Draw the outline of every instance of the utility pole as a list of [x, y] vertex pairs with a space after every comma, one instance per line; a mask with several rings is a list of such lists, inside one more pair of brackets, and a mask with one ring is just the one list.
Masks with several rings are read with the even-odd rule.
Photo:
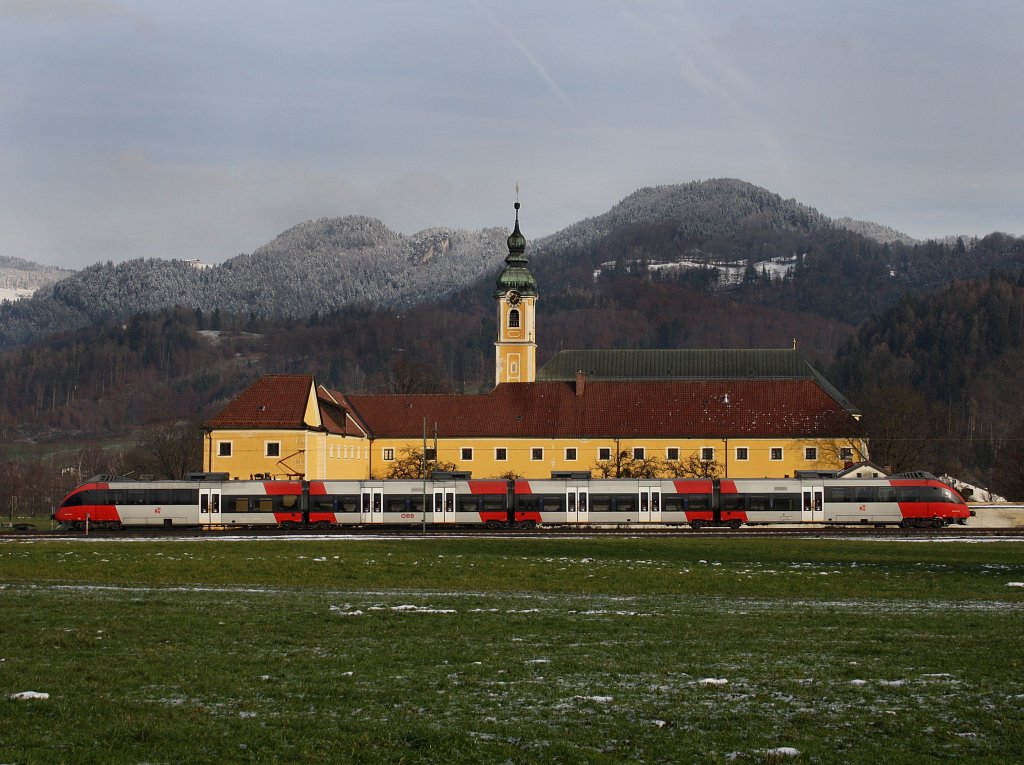
[[425, 415], [423, 421], [423, 432], [422, 455], [421, 465], [422, 483], [422, 517], [421, 530], [425, 535], [426, 527], [427, 489], [427, 479], [426, 481], [427, 472], [426, 468], [427, 464], [426, 456], [427, 440], [427, 423]]

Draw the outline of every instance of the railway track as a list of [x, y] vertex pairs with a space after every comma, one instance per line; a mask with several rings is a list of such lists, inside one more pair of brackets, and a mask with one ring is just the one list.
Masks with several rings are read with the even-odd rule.
[[756, 537], [873, 538], [916, 540], [982, 539], [1003, 538], [1024, 540], [1024, 527], [974, 527], [957, 525], [941, 529], [919, 529], [815, 526], [781, 527], [704, 528], [699, 530], [676, 526], [636, 526], [569, 528], [565, 527], [543, 527], [535, 529], [489, 530], [481, 528], [439, 527], [351, 527], [323, 530], [314, 529], [288, 530], [235, 527], [212, 529], [176, 529], [172, 532], [162, 529], [137, 529], [116, 531], [94, 530], [89, 532], [56, 530], [0, 530], [0, 541], [61, 540], [159, 541], [190, 539], [207, 540], [249, 538], [270, 539], [325, 540], [335, 538], [480, 538], [503, 539], [537, 538], [561, 539], [640, 536], [694, 538], [699, 537], [732, 538]]

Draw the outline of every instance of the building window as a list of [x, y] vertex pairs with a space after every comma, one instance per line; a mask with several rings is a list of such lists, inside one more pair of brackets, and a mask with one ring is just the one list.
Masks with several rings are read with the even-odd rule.
[[680, 451], [678, 447], [670, 447], [666, 449], [666, 459], [673, 461], [678, 461], [679, 459]]
[[508, 316], [508, 326], [511, 328], [520, 328], [520, 314], [518, 309], [510, 309]]
[[218, 457], [232, 457], [232, 442], [228, 441], [218, 442]]
[[266, 442], [265, 447], [265, 456], [270, 457], [280, 457], [280, 442]]
[[598, 459], [604, 461], [611, 460], [611, 449], [607, 447], [602, 447], [598, 449]]
[[424, 459], [428, 461], [436, 461], [437, 457], [437, 453], [435, 448], [429, 447], [425, 449]]
[[470, 447], [461, 447], [461, 460], [466, 461], [472, 461], [473, 457], [473, 449]]
[[736, 452], [735, 459], [738, 461], [747, 461], [749, 457], [748, 447], [737, 447]]
[[839, 454], [840, 460], [845, 461], [853, 461], [853, 449], [850, 447], [841, 447], [839, 450]]
[[715, 451], [713, 447], [703, 447], [701, 450], [701, 461], [708, 462], [713, 462], [715, 459]]
[[783, 458], [783, 448], [779, 447], [771, 447], [770, 450], [770, 461], [781, 461]]
[[577, 461], [577, 449], [573, 447], [567, 447], [565, 450], [565, 461]]
[[633, 450], [633, 459], [638, 460], [645, 460], [645, 447], [635, 447]]
[[393, 448], [384, 448], [382, 452], [382, 457], [384, 461], [394, 461], [395, 457], [395, 452]]
[[818, 458], [818, 452], [816, 447], [805, 447], [805, 460], [810, 461], [816, 461]]
[[495, 455], [494, 457], [495, 461], [507, 461], [507, 449], [500, 447], [495, 449]]
[[543, 448], [533, 447], [535, 448], [531, 448], [531, 461], [539, 461], [544, 459], [543, 451], [544, 452]]

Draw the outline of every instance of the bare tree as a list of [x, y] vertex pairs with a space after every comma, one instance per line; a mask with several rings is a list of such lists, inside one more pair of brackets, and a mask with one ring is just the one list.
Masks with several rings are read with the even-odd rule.
[[596, 460], [591, 472], [600, 478], [657, 478], [663, 476], [666, 471], [665, 461], [656, 456], [645, 456], [641, 458], [636, 457], [634, 453], [627, 450], [620, 450], [607, 460]]
[[[456, 471], [456, 463], [439, 461], [435, 458], [424, 460], [423, 449], [412, 446], [405, 446], [400, 449], [398, 458], [390, 464], [388, 471], [384, 478], [389, 479], [421, 479], [436, 471]], [[428, 456], [430, 456], [432, 450], [428, 450]]]
[[156, 478], [175, 479], [184, 479], [187, 473], [202, 469], [202, 426], [196, 422], [177, 422], [153, 426], [145, 430], [136, 448], [123, 457], [123, 466], [125, 474], [144, 475], [151, 475]]
[[709, 460], [701, 459], [698, 453], [694, 452], [689, 457], [676, 460], [666, 460], [666, 477], [693, 478], [706, 478], [715, 479], [724, 477], [725, 472], [723, 466], [716, 460]]

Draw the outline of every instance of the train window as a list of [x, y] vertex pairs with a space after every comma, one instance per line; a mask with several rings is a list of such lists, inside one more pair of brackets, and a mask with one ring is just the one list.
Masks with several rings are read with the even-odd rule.
[[469, 495], [457, 495], [457, 507], [459, 512], [463, 512], [474, 513], [479, 512], [481, 501], [480, 497]]
[[711, 495], [707, 494], [691, 494], [685, 496], [686, 507], [690, 510], [707, 510], [711, 509]]
[[610, 512], [612, 508], [612, 498], [608, 495], [592, 495], [590, 502], [590, 511], [596, 513]]
[[171, 491], [171, 504], [180, 505], [195, 505], [198, 500], [198, 490], [184, 489], [175, 489]]
[[884, 486], [882, 487], [877, 487], [877, 491], [878, 501], [883, 502], [896, 502], [896, 489], [890, 486]]
[[493, 496], [484, 496], [482, 499], [482, 510], [487, 511], [505, 511], [505, 501], [503, 497]]
[[769, 510], [769, 498], [766, 496], [752, 496], [754, 495], [748, 497], [748, 510], [753, 511], [765, 511]]
[[297, 508], [299, 499], [298, 495], [285, 495], [280, 497], [280, 505], [283, 510], [291, 510]]
[[270, 513], [274, 511], [274, 499], [271, 497], [259, 497], [256, 502], [256, 508], [258, 512]]
[[398, 497], [388, 497], [386, 501], [385, 512], [394, 513], [401, 513], [406, 512], [407, 502], [406, 498]]
[[877, 491], [875, 486], [858, 486], [854, 488], [854, 493], [855, 501], [860, 502], [873, 502], [877, 501]]
[[899, 502], [918, 502], [922, 501], [922, 494], [921, 487], [896, 487], [897, 498]]
[[780, 512], [786, 512], [795, 511], [797, 508], [797, 497], [791, 496], [777, 496], [772, 497], [771, 504], [773, 510]]
[[314, 512], [335, 512], [335, 505], [333, 497], [324, 496], [310, 497], [310, 510]]
[[733, 494], [722, 494], [720, 503], [722, 510], [744, 510], [746, 507], [745, 500], [747, 495]]
[[632, 513], [636, 512], [637, 506], [637, 501], [635, 496], [618, 496], [615, 500], [615, 511], [621, 513]]
[[663, 511], [667, 513], [676, 513], [684, 511], [685, 501], [683, 496], [673, 495], [663, 497]]
[[249, 497], [236, 496], [234, 497], [224, 497], [224, 507], [227, 512], [249, 512]]
[[547, 512], [564, 512], [565, 508], [564, 498], [556, 495], [544, 495], [541, 499], [543, 510]]
[[827, 487], [825, 491], [826, 495], [825, 499], [829, 502], [849, 502], [853, 501], [853, 491], [852, 487], [844, 486], [840, 487]]

